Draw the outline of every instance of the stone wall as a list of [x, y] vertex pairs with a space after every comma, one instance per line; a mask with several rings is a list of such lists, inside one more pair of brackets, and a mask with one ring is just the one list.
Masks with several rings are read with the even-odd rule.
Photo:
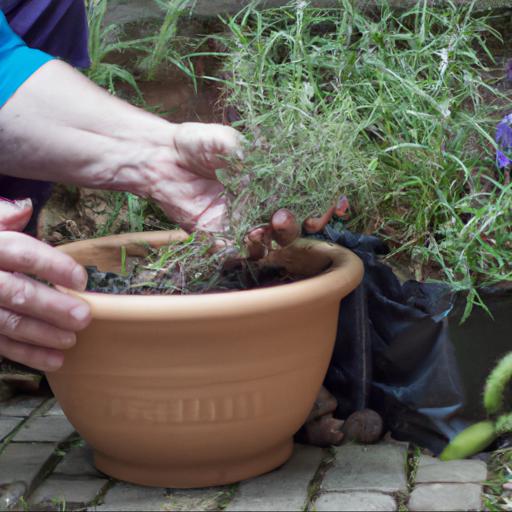
[[[109, 0], [109, 12], [107, 21], [121, 23], [136, 21], [146, 18], [157, 17], [161, 15], [161, 13], [154, 3], [147, 0]], [[198, 16], [210, 17], [225, 13], [232, 13], [240, 10], [243, 6], [248, 4], [251, 0], [190, 0], [191, 6], [194, 6], [195, 12]], [[483, 11], [489, 9], [495, 9], [510, 8], [512, 11], [512, 0], [476, 0], [476, 5], [477, 11]], [[290, 0], [262, 0], [262, 5], [270, 7], [286, 4]], [[339, 0], [312, 0], [312, 5], [325, 6], [330, 6], [338, 4]], [[391, 4], [402, 8], [413, 3], [415, 0], [388, 0]], [[379, 5], [379, 0], [354, 0], [359, 4], [365, 6]], [[455, 0], [456, 3], [468, 3], [472, 0]], [[435, 4], [438, 0], [428, 0]]]
[[[196, 12], [200, 15], [214, 15], [223, 12], [231, 12], [239, 10], [242, 6], [248, 4], [250, 0], [196, 0]], [[508, 7], [512, 8], [512, 0], [477, 0], [476, 5], [478, 10], [494, 9]], [[314, 0], [310, 3], [320, 6], [330, 6], [339, 4], [339, 0]], [[402, 8], [408, 4], [413, 4], [415, 0], [388, 0], [391, 4]], [[290, 0], [264, 0], [262, 3], [268, 6], [276, 6], [286, 4]], [[357, 3], [363, 6], [379, 5], [379, 0], [356, 0]], [[470, 3], [471, 0], [456, 0], [456, 3]], [[438, 0], [430, 0], [434, 5]]]

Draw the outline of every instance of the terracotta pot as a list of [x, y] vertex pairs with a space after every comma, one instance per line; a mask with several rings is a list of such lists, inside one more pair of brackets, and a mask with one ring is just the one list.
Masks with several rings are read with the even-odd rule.
[[[274, 257], [291, 270], [316, 276], [295, 283], [247, 291], [184, 296], [127, 296], [90, 293], [79, 294], [92, 306], [93, 320], [90, 326], [79, 334], [76, 346], [66, 353], [65, 364], [59, 372], [48, 374], [49, 382], [66, 415], [77, 430], [93, 448], [98, 469], [118, 479], [145, 485], [186, 488], [226, 484], [262, 474], [284, 463], [292, 453], [292, 437], [308, 416], [327, 369], [335, 338], [340, 300], [358, 285], [363, 275], [362, 262], [350, 251], [327, 243], [303, 240]], [[160, 232], [116, 236], [70, 244], [59, 248], [84, 265], [95, 265], [104, 270], [119, 270], [121, 247], [125, 247], [128, 255], [141, 255], [145, 251], [140, 241], [157, 247], [183, 236], [183, 232]]]

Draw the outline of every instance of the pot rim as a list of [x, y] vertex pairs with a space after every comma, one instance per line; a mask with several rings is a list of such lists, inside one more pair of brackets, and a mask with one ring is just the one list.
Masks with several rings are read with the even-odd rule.
[[[331, 243], [310, 239], [302, 239], [298, 243], [314, 251], [319, 251], [331, 259], [333, 265], [318, 275], [295, 282], [256, 289], [193, 295], [120, 295], [95, 292], [78, 292], [59, 287], [59, 289], [83, 299], [91, 306], [93, 319], [116, 319], [128, 321], [153, 320], [180, 320], [239, 317], [245, 315], [261, 314], [271, 309], [275, 311], [296, 304], [310, 303], [317, 305], [328, 303], [335, 299], [340, 300], [356, 288], [362, 280], [364, 271], [362, 261], [350, 250]], [[143, 242], [160, 245], [173, 239], [183, 238], [183, 230], [134, 233], [110, 236], [70, 243], [57, 248], [62, 252], [69, 253], [93, 245], [101, 251], [101, 247], [111, 247], [113, 242], [120, 245], [137, 242]]]

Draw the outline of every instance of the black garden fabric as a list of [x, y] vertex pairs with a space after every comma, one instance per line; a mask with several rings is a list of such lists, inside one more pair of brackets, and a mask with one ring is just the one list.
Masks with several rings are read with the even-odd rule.
[[448, 335], [447, 317], [453, 306], [454, 296], [448, 286], [411, 281], [401, 284], [391, 268], [379, 261], [379, 256], [387, 253], [387, 246], [376, 237], [336, 231], [328, 226], [320, 237], [348, 248], [355, 252], [364, 262], [365, 274], [363, 282], [343, 303], [335, 348], [324, 385], [338, 400], [337, 418], [346, 418], [354, 411], [368, 407], [380, 413], [387, 428], [396, 439], [413, 441], [439, 454], [450, 439], [468, 424], [456, 416], [464, 403], [463, 391], [453, 347]]

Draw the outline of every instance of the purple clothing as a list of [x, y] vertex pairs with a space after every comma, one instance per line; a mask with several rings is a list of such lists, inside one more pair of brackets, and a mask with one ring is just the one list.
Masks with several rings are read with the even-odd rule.
[[[4, 13], [11, 27], [25, 42], [30, 47], [39, 49], [64, 60], [76, 67], [88, 67], [90, 63], [88, 52], [88, 29], [84, 0], [0, 0], [0, 8]], [[19, 179], [0, 175], [0, 196], [12, 199], [31, 198], [34, 205], [34, 214], [26, 231], [35, 235], [38, 213], [51, 194], [52, 184], [40, 181]]]
[[36, 48], [66, 61], [76, 67], [87, 68], [90, 64], [88, 52], [88, 31], [84, 0], [0, 0], [0, 8], [4, 13], [13, 31], [19, 35], [29, 47]]

